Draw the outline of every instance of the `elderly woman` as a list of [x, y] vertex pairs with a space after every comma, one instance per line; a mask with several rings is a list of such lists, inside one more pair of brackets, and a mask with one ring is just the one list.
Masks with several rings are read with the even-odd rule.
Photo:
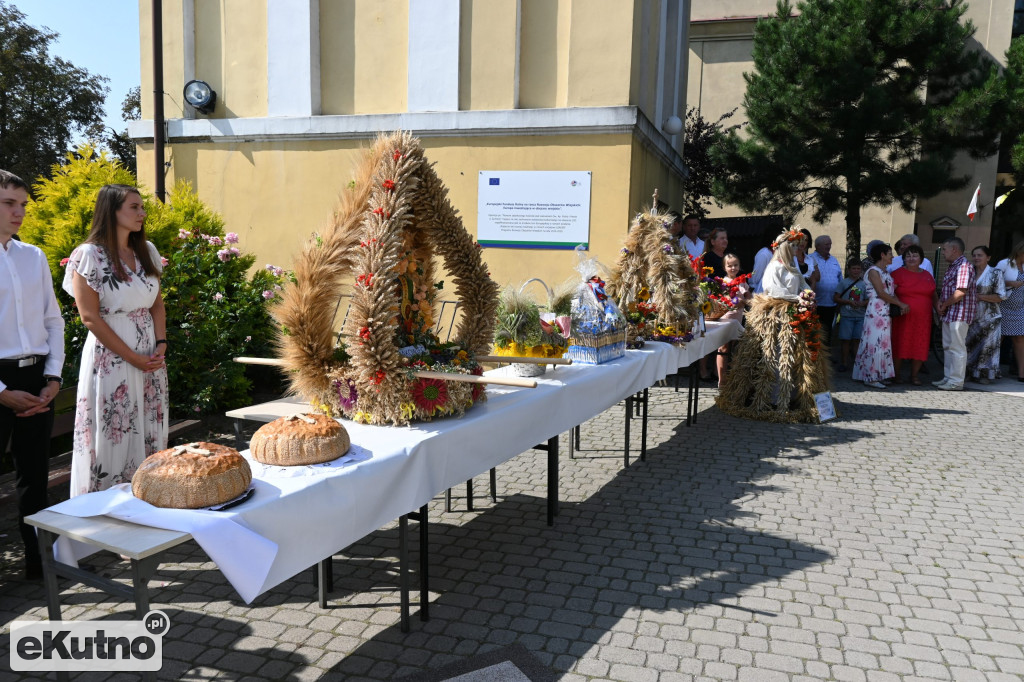
[[892, 320], [892, 341], [894, 360], [895, 383], [901, 383], [901, 370], [903, 362], [909, 359], [911, 363], [910, 382], [914, 385], [922, 385], [918, 375], [921, 367], [928, 356], [932, 325], [932, 310], [937, 304], [935, 280], [923, 266], [924, 253], [920, 246], [912, 244], [903, 249], [903, 266], [891, 272], [896, 295], [909, 306], [909, 312]]
[[999, 305], [1007, 296], [1002, 270], [990, 266], [991, 253], [987, 246], [978, 246], [973, 249], [971, 253], [977, 276], [976, 287], [978, 302], [975, 320], [970, 324], [966, 340], [967, 354], [967, 377], [982, 384], [988, 384], [998, 377], [1000, 361], [1001, 331], [1002, 314]]
[[866, 386], [878, 389], [887, 388], [883, 381], [895, 377], [891, 339], [891, 320], [889, 312], [889, 304], [897, 305], [905, 313], [910, 307], [894, 295], [894, 283], [887, 270], [893, 256], [891, 247], [883, 243], [875, 244], [868, 254], [873, 263], [865, 277], [868, 300], [860, 343], [853, 368], [852, 379], [863, 381]]
[[746, 320], [746, 330], [733, 355], [732, 368], [721, 385], [716, 404], [724, 411], [735, 416], [774, 422], [815, 422], [818, 418], [814, 394], [829, 390], [827, 376], [827, 352], [822, 348], [820, 324], [814, 312], [814, 298], [795, 261], [795, 248], [807, 238], [795, 229], [779, 234], [773, 244], [774, 254], [765, 270], [762, 282], [763, 294], [754, 296]]
[[1024, 383], [1024, 240], [1016, 244], [1009, 257], [1005, 262], [1000, 264], [1007, 293], [1007, 298], [999, 305], [1002, 315], [1001, 330], [1002, 336], [1012, 338], [1014, 356], [1017, 367], [1018, 380]]

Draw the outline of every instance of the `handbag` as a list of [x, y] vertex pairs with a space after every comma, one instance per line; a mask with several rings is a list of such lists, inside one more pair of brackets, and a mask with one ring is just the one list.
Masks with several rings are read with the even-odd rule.
[[889, 314], [891, 318], [899, 317], [903, 315], [903, 309], [898, 305], [889, 303]]

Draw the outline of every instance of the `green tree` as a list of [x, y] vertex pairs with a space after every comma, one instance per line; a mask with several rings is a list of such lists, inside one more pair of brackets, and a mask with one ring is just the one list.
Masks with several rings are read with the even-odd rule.
[[1012, 42], [1006, 54], [1007, 65], [1004, 74], [1005, 100], [1007, 115], [1003, 130], [1005, 144], [1009, 145], [1011, 162], [1018, 187], [1024, 182], [1024, 36], [1018, 36]]
[[725, 127], [725, 121], [734, 115], [736, 108], [724, 114], [714, 121], [710, 121], [702, 117], [699, 109], [692, 107], [687, 112], [685, 127], [685, 141], [684, 152], [685, 162], [689, 172], [683, 183], [684, 195], [683, 214], [693, 214], [703, 218], [709, 213], [708, 208], [713, 202], [721, 208], [721, 203], [714, 197], [713, 181], [724, 174], [725, 170], [720, 161], [712, 155], [712, 150], [723, 138], [726, 134], [739, 128], [739, 125]]
[[25, 15], [12, 6], [0, 1], [0, 166], [31, 182], [43, 176], [68, 151], [73, 136], [79, 132], [93, 136], [101, 127], [107, 79], [77, 67], [67, 61], [49, 54], [49, 47], [58, 34], [25, 24]]
[[[127, 128], [120, 132], [110, 129], [104, 140], [104, 144], [123, 166], [133, 174], [137, 174], [137, 155], [135, 142], [130, 137]], [[122, 119], [126, 122], [141, 119], [140, 86], [136, 86], [129, 91], [122, 102]]]
[[860, 255], [861, 206], [897, 204], [910, 211], [916, 199], [964, 186], [970, 178], [953, 175], [953, 157], [962, 150], [979, 159], [996, 152], [993, 117], [1001, 96], [996, 64], [968, 45], [976, 28], [962, 17], [967, 7], [963, 0], [809, 0], [797, 4], [798, 16], [788, 0], [778, 0], [776, 17], [757, 22], [753, 50], [754, 71], [745, 75], [747, 88], [743, 104], [749, 121], [744, 139], [733, 131], [715, 154], [730, 171], [717, 183], [715, 195], [748, 209], [792, 214], [803, 208], [813, 209], [813, 218], [823, 223], [831, 214], [845, 213], [848, 257]]

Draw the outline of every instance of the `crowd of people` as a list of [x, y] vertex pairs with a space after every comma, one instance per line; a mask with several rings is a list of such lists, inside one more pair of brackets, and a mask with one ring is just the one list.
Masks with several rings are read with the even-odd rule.
[[[98, 192], [91, 229], [84, 243], [75, 248], [67, 261], [63, 289], [73, 296], [78, 313], [89, 332], [82, 353], [76, 400], [71, 475], [71, 496], [101, 490], [129, 480], [145, 457], [167, 447], [168, 406], [164, 304], [159, 290], [162, 260], [154, 245], [146, 240], [144, 203], [136, 187], [109, 184]], [[24, 220], [30, 187], [16, 175], [0, 169], [0, 367], [0, 445], [10, 442], [15, 471], [20, 531], [25, 547], [24, 578], [34, 581], [42, 577], [41, 557], [35, 532], [23, 519], [47, 506], [48, 462], [53, 421], [52, 402], [61, 387], [64, 361], [64, 325], [46, 257], [41, 249], [13, 238]]]
[[[992, 266], [990, 248], [980, 245], [967, 254], [962, 240], [953, 237], [942, 246], [943, 262], [948, 264], [941, 283], [935, 280], [935, 267], [922, 248], [918, 236], [909, 233], [898, 240], [894, 249], [877, 239], [868, 243], [866, 259], [850, 259], [844, 268], [831, 252], [832, 240], [827, 234], [815, 238], [805, 229], [799, 231], [804, 237], [785, 242], [793, 263], [781, 263], [777, 248], [766, 245], [755, 254], [750, 279], [750, 292], [796, 301], [795, 290], [813, 289], [824, 345], [831, 348], [836, 340], [837, 372], [852, 371], [852, 378], [872, 388], [883, 389], [892, 384], [922, 385], [920, 374], [931, 348], [933, 327], [941, 329], [944, 364], [942, 378], [932, 383], [941, 390], [962, 391], [965, 380], [986, 384], [1000, 377], [1000, 351], [1004, 339], [1011, 339], [1018, 380], [1024, 381], [1024, 242], [1018, 243], [1009, 256]], [[702, 236], [699, 217], [674, 214], [669, 228], [679, 240], [680, 247], [693, 257], [702, 256], [705, 265], [728, 282], [740, 273], [739, 257], [729, 251], [727, 231], [719, 226]], [[718, 382], [723, 382], [730, 350], [724, 347], [717, 352]], [[700, 364], [701, 379], [712, 380], [707, 359]], [[732, 312], [730, 318], [742, 318], [742, 312]]]

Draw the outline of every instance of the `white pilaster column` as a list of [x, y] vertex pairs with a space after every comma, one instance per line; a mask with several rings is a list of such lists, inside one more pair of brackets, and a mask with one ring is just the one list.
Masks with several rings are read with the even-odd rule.
[[408, 55], [408, 80], [407, 99], [409, 112], [446, 111], [458, 111], [459, 100], [460, 0], [409, 0]]
[[317, 115], [321, 112], [320, 74], [319, 0], [267, 0], [267, 49], [268, 69], [267, 108], [269, 116], [308, 116]]

